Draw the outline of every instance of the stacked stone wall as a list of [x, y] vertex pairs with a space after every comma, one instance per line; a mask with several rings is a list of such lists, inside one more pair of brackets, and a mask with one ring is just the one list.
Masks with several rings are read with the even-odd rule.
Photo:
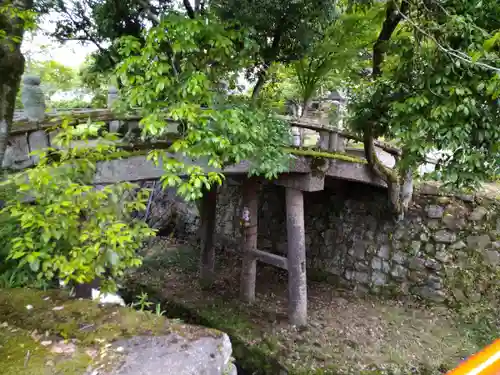
[[[463, 278], [457, 280], [457, 270], [467, 275], [467, 267], [473, 267], [475, 273], [479, 264], [484, 265], [484, 272], [496, 272], [500, 262], [500, 219], [498, 202], [467, 196], [459, 197], [438, 195], [435, 190], [425, 189], [417, 195], [405, 219], [398, 223], [388, 214], [386, 191], [368, 185], [337, 180], [323, 191], [304, 193], [307, 263], [309, 277], [332, 280], [353, 286], [360, 290], [396, 294], [410, 294], [440, 303], [447, 299], [461, 300], [470, 298], [488, 290], [489, 286], [463, 285]], [[287, 250], [285, 204], [285, 189], [272, 185], [265, 185], [260, 195], [258, 249], [285, 255]], [[237, 247], [241, 238], [239, 224], [241, 205], [239, 186], [226, 185], [220, 190], [217, 225], [218, 238], [223, 245]], [[495, 278], [491, 277], [489, 282], [494, 282]]]

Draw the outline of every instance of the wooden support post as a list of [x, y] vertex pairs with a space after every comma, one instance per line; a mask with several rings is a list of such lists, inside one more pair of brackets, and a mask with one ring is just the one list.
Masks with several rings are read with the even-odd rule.
[[215, 260], [214, 237], [216, 217], [217, 191], [217, 186], [213, 184], [210, 190], [204, 190], [200, 207], [201, 229], [200, 238], [201, 236], [201, 255], [200, 280], [202, 287], [207, 287], [211, 286], [215, 278]]
[[299, 190], [287, 187], [286, 192], [287, 232], [288, 252], [287, 256], [288, 264], [288, 310], [289, 320], [292, 325], [303, 326], [307, 324], [307, 291], [306, 268], [304, 210], [303, 193]]
[[255, 301], [256, 269], [256, 258], [252, 252], [256, 250], [257, 246], [258, 220], [258, 184], [255, 179], [251, 178], [244, 182], [242, 188], [243, 206], [241, 222], [243, 227], [243, 258], [241, 274], [240, 289], [241, 299], [246, 302], [250, 303]]

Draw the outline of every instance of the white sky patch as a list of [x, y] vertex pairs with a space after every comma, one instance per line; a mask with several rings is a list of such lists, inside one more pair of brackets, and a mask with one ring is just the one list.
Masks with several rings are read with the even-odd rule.
[[29, 60], [39, 61], [54, 60], [62, 64], [70, 67], [77, 68], [82, 65], [88, 55], [98, 48], [92, 44], [83, 44], [77, 41], [68, 41], [63, 44], [52, 38], [47, 35], [55, 30], [55, 23], [56, 17], [53, 15], [49, 15], [40, 21], [39, 28], [35, 33], [26, 33], [22, 45], [22, 49], [27, 61], [27, 69]]

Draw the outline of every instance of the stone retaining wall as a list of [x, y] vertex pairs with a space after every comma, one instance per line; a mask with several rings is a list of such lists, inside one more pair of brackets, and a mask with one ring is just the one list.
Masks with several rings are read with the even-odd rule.
[[[388, 214], [385, 191], [368, 185], [337, 180], [327, 190], [311, 193], [304, 193], [307, 259], [308, 275], [325, 280], [332, 279], [353, 285], [357, 288], [366, 291], [416, 295], [439, 303], [449, 297], [470, 298], [471, 290], [457, 290], [450, 278], [454, 269], [465, 265], [464, 261], [479, 254], [486, 267], [497, 267], [500, 263], [500, 219], [498, 202], [486, 200], [479, 201], [467, 196], [461, 198], [435, 195], [433, 191], [424, 191], [414, 199], [414, 203], [404, 221], [397, 223]], [[266, 185], [261, 194], [259, 213], [258, 249], [286, 255], [287, 247], [285, 213], [285, 190], [277, 186]], [[217, 229], [220, 241], [227, 246], [238, 246], [240, 235], [239, 223], [240, 201], [239, 186], [226, 186], [219, 193]]]

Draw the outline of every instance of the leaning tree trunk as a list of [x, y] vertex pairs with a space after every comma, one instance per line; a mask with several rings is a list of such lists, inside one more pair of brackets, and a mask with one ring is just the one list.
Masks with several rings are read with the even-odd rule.
[[[369, 165], [374, 174], [386, 182], [388, 187], [388, 195], [390, 208], [400, 221], [403, 218], [410, 202], [412, 198], [413, 187], [412, 170], [398, 171], [397, 168], [392, 169], [385, 167], [376, 154], [374, 142], [374, 130], [377, 120], [376, 120], [366, 124], [364, 132], [364, 145], [365, 155]], [[387, 48], [387, 44], [395, 30], [409, 9], [409, 4], [408, 0], [402, 0], [400, 5], [397, 4], [397, 0], [392, 0], [388, 2], [386, 10], [386, 16], [381, 30], [373, 48], [372, 75], [372, 79], [377, 79], [382, 73], [382, 66]]]
[[266, 82], [266, 78], [268, 67], [266, 64], [258, 74], [258, 79], [256, 84], [252, 92], [252, 96], [251, 99], [254, 104], [257, 103], [258, 98], [260, 93]]
[[[20, 85], [22, 75], [24, 71], [24, 58], [21, 52], [21, 43], [24, 32], [24, 22], [17, 17], [13, 16], [11, 12], [8, 11], [4, 12], [0, 12], [0, 30], [5, 32], [5, 36], [0, 36], [0, 169], [3, 164], [9, 132], [12, 125], [17, 92]], [[0, 0], [0, 7], [12, 6], [17, 11], [23, 11], [32, 8], [32, 1], [28, 0], [10, 1]]]

